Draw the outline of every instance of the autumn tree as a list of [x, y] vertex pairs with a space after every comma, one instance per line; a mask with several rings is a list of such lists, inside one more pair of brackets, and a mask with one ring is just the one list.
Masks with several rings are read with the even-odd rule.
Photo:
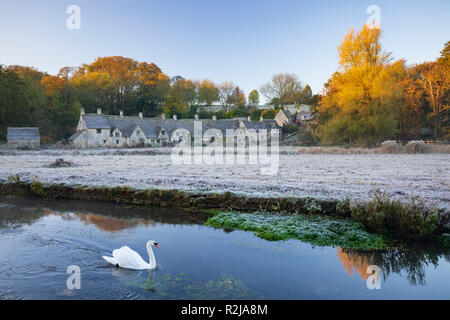
[[248, 100], [249, 104], [254, 107], [259, 105], [259, 94], [257, 90], [253, 90], [249, 93]]
[[171, 84], [171, 96], [179, 100], [188, 105], [192, 108], [198, 104], [198, 91], [197, 84], [193, 81], [179, 76], [172, 78]]
[[418, 66], [420, 73], [419, 81], [426, 95], [432, 109], [434, 121], [434, 136], [437, 141], [440, 138], [441, 132], [441, 118], [444, 111], [450, 109], [449, 101], [448, 101], [450, 86], [450, 75], [449, 54], [449, 43], [447, 43], [440, 58], [435, 62], [427, 62]]
[[239, 87], [240, 86], [236, 86], [232, 95], [232, 104], [235, 106], [241, 107], [245, 107], [246, 103], [246, 99], [245, 94]]
[[198, 99], [200, 104], [211, 105], [215, 102], [219, 100], [219, 91], [215, 84], [211, 81], [207, 79], [206, 79], [198, 83]]
[[424, 125], [425, 103], [426, 98], [423, 90], [419, 82], [420, 74], [418, 67], [413, 66], [408, 68], [404, 67], [403, 72], [399, 72], [399, 84], [401, 88], [402, 96], [402, 100], [398, 108], [399, 115], [398, 119], [399, 139], [404, 140], [421, 139], [421, 130]]
[[307, 84], [304, 88], [302, 92], [302, 99], [300, 103], [311, 104], [313, 103], [313, 95], [311, 87]]
[[339, 70], [332, 77], [325, 86], [326, 90], [325, 95], [321, 101], [319, 108], [321, 123], [319, 130], [322, 142], [326, 144], [347, 143], [357, 143], [361, 145], [372, 145], [377, 142], [393, 137], [397, 131], [398, 107], [401, 102], [401, 89], [398, 83], [397, 73], [404, 67], [402, 62], [390, 64], [390, 55], [383, 50], [380, 42], [381, 36], [381, 30], [365, 25], [362, 30], [356, 33], [352, 30], [346, 36], [342, 44], [338, 47], [339, 57]]

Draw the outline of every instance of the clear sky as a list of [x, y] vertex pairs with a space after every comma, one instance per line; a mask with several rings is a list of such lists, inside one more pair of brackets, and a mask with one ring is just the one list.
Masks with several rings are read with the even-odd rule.
[[[45, 0], [15, 1], [0, 0], [0, 64], [15, 64], [31, 66], [55, 75], [62, 66], [78, 66], [83, 63], [89, 63], [99, 56], [121, 55], [140, 61], [154, 62], [169, 76], [179, 75], [192, 79], [208, 78], [217, 83], [230, 80], [241, 87], [247, 94], [269, 80], [273, 74], [283, 72], [295, 73], [305, 83], [309, 83], [315, 93], [320, 92], [323, 84], [337, 68], [337, 47], [351, 27], [359, 30], [369, 17], [366, 10], [369, 5], [380, 6], [384, 47], [393, 54], [394, 59], [405, 58], [410, 64], [435, 59], [446, 42], [450, 40], [450, 0], [444, 0], [387, 0], [328, 0], [303, 1], [297, 0], [147, 0], [143, 1], [87, 0]], [[78, 5], [81, 10], [81, 30], [69, 30], [65, 24], [69, 15], [65, 12], [69, 5]]]

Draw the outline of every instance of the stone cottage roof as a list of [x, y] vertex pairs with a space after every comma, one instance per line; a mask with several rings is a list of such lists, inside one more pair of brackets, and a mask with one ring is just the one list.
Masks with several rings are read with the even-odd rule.
[[[143, 118], [132, 116], [127, 116], [123, 117], [110, 115], [90, 115], [84, 114], [82, 117], [88, 129], [111, 129], [111, 134], [114, 129], [119, 129], [124, 137], [129, 137], [138, 125], [141, 128], [147, 138], [158, 138], [161, 130], [164, 129], [169, 136], [177, 129], [187, 129], [193, 137], [194, 131], [194, 119], [180, 119], [180, 120], [156, 118]], [[244, 122], [247, 129], [254, 128], [257, 132], [261, 129], [271, 129], [278, 126], [274, 120], [265, 120], [261, 122], [256, 122], [245, 120], [244, 121], [235, 119], [230, 120], [226, 119], [218, 120], [202, 119], [202, 129], [203, 133], [207, 130], [213, 128], [220, 130], [226, 137], [226, 130], [231, 129], [233, 130], [239, 128], [240, 122]]]
[[40, 140], [40, 137], [39, 128], [35, 127], [8, 127], [7, 130], [7, 140]]
[[296, 120], [302, 121], [300, 120], [309, 120], [311, 117], [311, 112], [307, 111], [300, 111], [297, 113]]
[[280, 112], [282, 113], [288, 118], [292, 119], [293, 116], [291, 112], [288, 110], [281, 109]]
[[239, 120], [202, 120], [203, 127], [202, 125], [203, 132], [209, 129], [217, 129], [221, 131], [222, 131], [223, 136], [226, 136], [226, 132], [228, 128], [233, 130], [239, 128]]
[[83, 118], [87, 128], [90, 129], [109, 129], [112, 127], [109, 123], [107, 118], [103, 115], [83, 115]]
[[276, 121], [272, 119], [270, 120], [263, 120], [264, 126], [264, 128], [269, 130], [270, 129], [280, 129], [280, 127]]

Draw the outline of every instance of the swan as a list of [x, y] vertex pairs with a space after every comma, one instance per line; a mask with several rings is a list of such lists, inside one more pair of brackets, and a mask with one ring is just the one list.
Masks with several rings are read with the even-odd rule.
[[112, 253], [112, 257], [102, 256], [107, 262], [121, 268], [135, 270], [150, 270], [156, 268], [156, 260], [152, 249], [152, 245], [159, 249], [158, 243], [153, 240], [149, 240], [146, 245], [149, 257], [149, 262], [147, 263], [138, 253], [127, 246], [124, 246], [119, 249], [115, 249]]

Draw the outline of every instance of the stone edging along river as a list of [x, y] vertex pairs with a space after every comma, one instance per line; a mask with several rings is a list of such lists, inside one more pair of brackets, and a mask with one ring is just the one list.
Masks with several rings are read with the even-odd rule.
[[53, 199], [64, 199], [109, 202], [144, 206], [153, 206], [205, 210], [231, 210], [245, 212], [259, 211], [272, 212], [282, 212], [288, 214], [304, 214], [319, 213], [332, 216], [336, 214], [336, 206], [340, 201], [332, 200], [314, 199], [309, 197], [299, 198], [269, 198], [241, 196], [230, 192], [222, 193], [195, 193], [178, 190], [150, 189], [136, 189], [125, 187], [70, 186], [63, 184], [50, 184], [17, 182], [19, 183], [0, 183], [0, 194], [30, 196]]

